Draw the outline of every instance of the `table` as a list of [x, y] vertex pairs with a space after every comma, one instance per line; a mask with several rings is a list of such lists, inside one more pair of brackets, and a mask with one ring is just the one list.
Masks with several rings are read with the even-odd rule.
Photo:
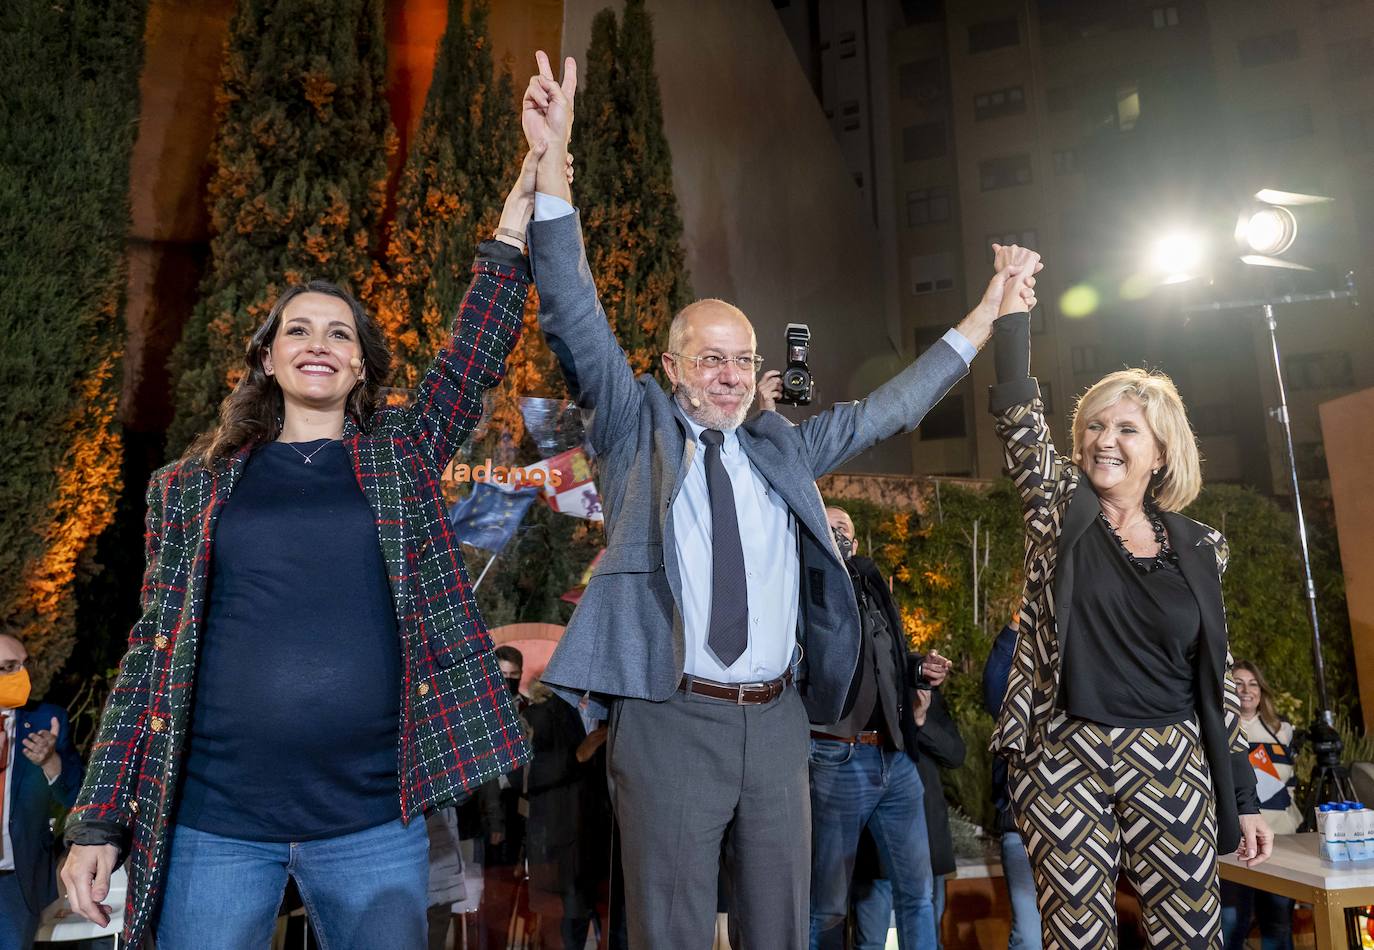
[[1335, 864], [1324, 860], [1317, 854], [1320, 836], [1315, 833], [1276, 836], [1273, 853], [1269, 860], [1255, 868], [1248, 868], [1238, 862], [1234, 854], [1220, 857], [1220, 874], [1223, 879], [1312, 904], [1317, 950], [1344, 950], [1348, 945], [1345, 916], [1346, 908], [1374, 905], [1374, 862], [1346, 863]]

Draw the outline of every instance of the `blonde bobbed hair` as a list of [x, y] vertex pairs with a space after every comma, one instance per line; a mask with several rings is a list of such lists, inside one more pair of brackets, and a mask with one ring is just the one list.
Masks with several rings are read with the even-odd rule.
[[1197, 497], [1202, 486], [1200, 453], [1181, 398], [1172, 380], [1161, 372], [1133, 368], [1111, 373], [1089, 388], [1078, 400], [1072, 423], [1073, 462], [1081, 466], [1083, 438], [1088, 421], [1125, 396], [1141, 404], [1146, 421], [1161, 450], [1163, 465], [1150, 482], [1147, 493], [1157, 507], [1166, 511], [1181, 511]]

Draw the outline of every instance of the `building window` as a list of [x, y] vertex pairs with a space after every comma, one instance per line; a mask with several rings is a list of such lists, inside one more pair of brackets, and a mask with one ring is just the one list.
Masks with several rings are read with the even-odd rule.
[[1247, 38], [1238, 42], [1238, 53], [1240, 65], [1247, 68], [1253, 68], [1297, 59], [1300, 54], [1300, 45], [1297, 30], [1290, 29], [1284, 31]]
[[1016, 232], [1003, 232], [986, 235], [985, 242], [989, 264], [994, 260], [993, 244], [1010, 245], [1015, 244], [1034, 249], [1038, 247], [1038, 235], [1036, 230], [1029, 229]]
[[1009, 115], [1020, 114], [1026, 112], [1026, 102], [1023, 87], [1014, 86], [978, 94], [975, 98], [975, 121], [982, 121]]
[[1374, 74], [1374, 43], [1368, 35], [1328, 45], [1328, 58], [1332, 80], [1338, 81], [1363, 77]]
[[1303, 480], [1326, 480], [1330, 478], [1325, 452], [1324, 442], [1299, 442], [1294, 447], [1294, 459], [1299, 478]]
[[1006, 18], [979, 23], [968, 28], [969, 53], [979, 53], [1020, 44], [1018, 19], [1014, 16]]
[[1349, 153], [1356, 154], [1368, 151], [1374, 151], [1374, 110], [1367, 110], [1362, 112], [1345, 114], [1340, 117], [1341, 135], [1345, 150]]
[[914, 295], [922, 295], [950, 290], [954, 289], [954, 255], [949, 252], [918, 256], [911, 258], [912, 282], [912, 291]]
[[861, 190], [864, 186], [864, 178], [862, 173], [857, 172], [853, 174], [853, 179], [857, 187]]
[[985, 191], [995, 190], [1029, 184], [1032, 180], [1031, 161], [1029, 152], [986, 160], [979, 163], [980, 190]]
[[1234, 407], [1230, 404], [1220, 403], [1200, 405], [1192, 408], [1189, 413], [1193, 427], [1198, 435], [1227, 435], [1235, 433]]
[[1288, 387], [1294, 391], [1314, 389], [1331, 389], [1352, 388], [1354, 384], [1350, 353], [1343, 351], [1329, 351], [1288, 356], [1285, 360], [1285, 377]]
[[944, 121], [936, 121], [909, 126], [903, 129], [902, 137], [903, 145], [903, 161], [908, 162], [944, 157], [946, 151], [946, 134]]
[[838, 39], [839, 55], [840, 59], [846, 59], [855, 58], [857, 49], [856, 36], [855, 31], [845, 31], [840, 34]]
[[1310, 107], [1306, 105], [1287, 109], [1269, 110], [1252, 114], [1247, 129], [1249, 137], [1255, 142], [1283, 141], [1306, 137], [1313, 134], [1314, 128]]
[[1118, 131], [1132, 131], [1139, 119], [1141, 109], [1139, 92], [1137, 83], [1117, 87], [1116, 94], [1116, 127]]
[[1077, 172], [1076, 157], [1074, 150], [1070, 149], [1054, 151], [1053, 155], [1054, 173], [1058, 175], [1071, 174]]
[[1173, 28], [1179, 25], [1179, 15], [1177, 6], [1166, 6], [1162, 7], [1155, 7], [1152, 11], [1152, 16], [1154, 29], [1159, 30]]
[[922, 441], [967, 437], [967, 427], [964, 394], [951, 394], [946, 396], [926, 414], [918, 429], [919, 437]]
[[1053, 418], [1055, 413], [1053, 393], [1053, 387], [1051, 383], [1047, 382], [1039, 382], [1039, 387], [1041, 399], [1044, 409], [1044, 414], [1047, 419]]
[[1031, 334], [1040, 334], [1045, 332], [1047, 324], [1046, 313], [1046, 304], [1041, 303], [1030, 313], [1029, 326]]
[[1072, 346], [1070, 351], [1072, 372], [1084, 374], [1100, 372], [1106, 361], [1102, 347], [1095, 345]]
[[923, 102], [931, 102], [941, 99], [945, 92], [945, 71], [943, 61], [939, 56], [902, 64], [899, 69], [899, 86], [901, 98]]
[[943, 186], [934, 186], [929, 188], [906, 191], [906, 203], [907, 227], [917, 227], [929, 224], [948, 221], [950, 217], [951, 207], [949, 190]]
[[843, 131], [858, 131], [861, 127], [860, 107], [858, 101], [845, 101], [841, 106], [841, 125]]

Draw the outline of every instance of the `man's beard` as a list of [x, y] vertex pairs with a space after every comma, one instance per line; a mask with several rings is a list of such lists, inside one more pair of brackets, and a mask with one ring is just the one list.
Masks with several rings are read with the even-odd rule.
[[[676, 391], [679, 404], [687, 416], [704, 427], [723, 431], [736, 428], [744, 422], [754, 401], [755, 384], [750, 381], [730, 389], [731, 395], [737, 395], [740, 401], [736, 409], [728, 413], [711, 402], [707, 391], [709, 387], [696, 387], [684, 382], [677, 384]], [[691, 404], [694, 397], [698, 403], [697, 407]]]

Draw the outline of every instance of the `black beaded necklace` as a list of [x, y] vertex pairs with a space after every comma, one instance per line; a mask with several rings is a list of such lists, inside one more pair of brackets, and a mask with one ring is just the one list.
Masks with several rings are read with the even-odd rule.
[[1099, 510], [1099, 517], [1121, 551], [1132, 565], [1142, 573], [1148, 574], [1169, 564], [1177, 563], [1177, 556], [1169, 543], [1163, 520], [1158, 510], [1153, 505], [1145, 504], [1145, 511], [1153, 529], [1155, 540], [1159, 547], [1157, 554], [1147, 558], [1138, 557], [1131, 552], [1104, 511]]

